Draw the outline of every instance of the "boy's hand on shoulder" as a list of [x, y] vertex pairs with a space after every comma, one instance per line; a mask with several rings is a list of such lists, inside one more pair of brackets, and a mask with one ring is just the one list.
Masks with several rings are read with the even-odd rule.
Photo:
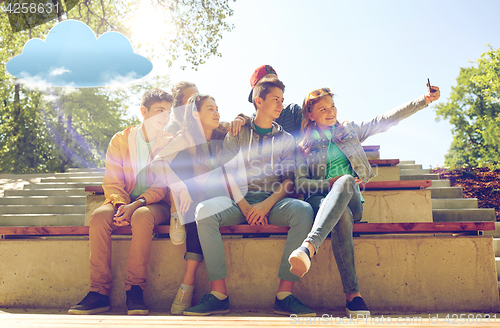
[[238, 116], [230, 123], [230, 127], [229, 130], [232, 134], [234, 136], [238, 135], [241, 130], [241, 128], [245, 123], [245, 119], [243, 118], [244, 117]]

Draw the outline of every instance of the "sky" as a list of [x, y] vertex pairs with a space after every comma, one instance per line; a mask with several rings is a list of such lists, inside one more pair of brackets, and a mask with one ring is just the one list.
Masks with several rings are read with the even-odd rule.
[[[99, 81], [98, 85], [134, 80], [149, 73], [146, 77], [169, 75], [170, 85], [164, 88], [169, 91], [172, 84], [181, 81], [193, 81], [201, 92], [215, 97], [223, 121], [232, 121], [240, 112], [250, 116], [256, 110], [247, 100], [250, 89], [250, 77], [255, 69], [264, 64], [272, 65], [285, 85], [285, 103], [302, 103], [305, 96], [312, 90], [328, 86], [335, 95], [338, 119], [358, 122], [371, 119], [426, 93], [427, 78], [441, 90], [441, 99], [401, 122], [386, 132], [368, 138], [362, 145], [380, 145], [380, 158], [385, 159], [413, 160], [425, 168], [443, 166], [446, 154], [452, 141], [452, 126], [446, 121], [436, 121], [435, 104], [447, 102], [461, 67], [470, 67], [489, 47], [500, 48], [500, 0], [426, 0], [412, 1], [390, 0], [239, 0], [228, 2], [235, 13], [228, 21], [236, 27], [230, 32], [224, 32], [218, 48], [223, 57], [211, 57], [197, 70], [180, 68], [185, 62], [177, 61], [169, 68], [164, 61], [153, 59], [152, 65], [146, 58], [145, 48], [134, 49], [124, 36], [116, 32], [106, 33], [97, 40], [88, 27], [80, 22], [64, 21], [53, 28], [44, 41], [31, 39], [25, 46], [22, 56], [15, 57], [7, 65], [10, 74], [27, 75], [48, 85], [91, 86], [87, 80], [77, 81], [73, 75], [96, 71], [101, 74], [105, 68], [105, 81]], [[153, 43], [163, 35], [175, 35], [171, 24], [157, 25], [165, 20], [161, 12], [141, 5], [141, 11], [131, 18], [132, 32], [131, 41], [136, 38]], [[82, 66], [78, 56], [89, 58], [95, 52], [100, 56], [90, 62], [97, 69], [91, 70]], [[29, 57], [30, 51], [39, 57], [42, 52], [47, 60], [38, 65]], [[128, 113], [140, 117], [138, 106], [134, 106]], [[139, 99], [130, 99], [131, 104], [139, 104]]]
[[[235, 12], [229, 21], [235, 25], [234, 31], [224, 33], [219, 48], [222, 58], [211, 58], [196, 71], [189, 69], [183, 70], [153, 62], [153, 74], [168, 74], [172, 83], [184, 80], [195, 82], [201, 93], [210, 94], [215, 98], [223, 120], [230, 121], [239, 113], [252, 114], [255, 108], [247, 100], [250, 89], [250, 77], [256, 68], [264, 64], [272, 65], [286, 86], [284, 103], [297, 103], [301, 105], [304, 98], [311, 90], [329, 86], [334, 94], [339, 120], [360, 121], [371, 119], [425, 93], [427, 78], [442, 91], [439, 102], [446, 102], [462, 67], [468, 67], [488, 49], [487, 44], [495, 48], [500, 48], [500, 0], [456, 0], [412, 1], [390, 0], [343, 1], [331, 0], [238, 0], [230, 3]], [[436, 122], [435, 107], [431, 105], [383, 133], [368, 138], [362, 145], [380, 145], [381, 159], [413, 160], [425, 168], [444, 166], [444, 158], [452, 141], [451, 126], [447, 121]]]

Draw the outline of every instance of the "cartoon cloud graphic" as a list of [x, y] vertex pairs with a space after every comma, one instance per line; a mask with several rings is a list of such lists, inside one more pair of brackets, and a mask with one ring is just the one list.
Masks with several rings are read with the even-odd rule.
[[101, 87], [142, 78], [151, 72], [153, 65], [147, 58], [134, 53], [131, 44], [125, 36], [117, 32], [109, 32], [102, 35], [97, 39], [91, 29], [84, 23], [74, 20], [66, 20], [53, 27], [47, 36], [45, 42], [39, 39], [31, 39], [25, 44], [22, 54], [11, 59], [6, 66], [9, 73], [28, 82], [41, 82], [50, 86], [93, 87]]

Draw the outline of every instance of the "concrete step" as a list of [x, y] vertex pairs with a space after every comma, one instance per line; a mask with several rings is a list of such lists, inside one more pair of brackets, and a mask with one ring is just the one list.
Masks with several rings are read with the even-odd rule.
[[485, 231], [483, 235], [492, 236], [495, 238], [500, 238], [500, 222], [495, 222], [495, 230], [493, 231]]
[[26, 197], [18, 196], [12, 197], [0, 197], [0, 205], [86, 205], [86, 196], [30, 196]]
[[478, 208], [476, 209], [433, 209], [432, 212], [434, 222], [462, 222], [485, 221], [496, 221], [496, 216], [494, 208]]
[[422, 165], [418, 164], [401, 164], [401, 163], [396, 166], [398, 166], [400, 170], [418, 170], [422, 169]]
[[71, 173], [76, 172], [104, 172], [105, 170], [105, 168], [69, 168], [68, 171], [69, 172]]
[[104, 172], [64, 172], [62, 173], [55, 173], [48, 177], [89, 177], [100, 176], [104, 176]]
[[450, 180], [432, 180], [432, 187], [451, 187]]
[[435, 199], [442, 198], [463, 198], [463, 191], [461, 187], [428, 187], [430, 188], [426, 188], [431, 191], [431, 198]]
[[98, 186], [102, 185], [102, 181], [100, 182], [91, 182], [87, 183], [71, 182], [63, 183], [65, 182], [59, 183], [40, 183], [24, 185], [24, 190], [45, 189], [67, 189], [84, 188], [87, 186]]
[[493, 245], [495, 257], [500, 257], [500, 238], [493, 238]]
[[401, 169], [400, 167], [400, 175], [417, 175], [430, 174], [430, 169]]
[[432, 209], [465, 209], [478, 208], [478, 200], [475, 198], [440, 198], [436, 199], [431, 199], [432, 203]]
[[44, 178], [40, 180], [40, 183], [66, 183], [70, 182], [87, 183], [96, 183], [94, 182], [102, 183], [103, 179], [103, 176], [92, 176], [88, 177], [60, 177], [48, 178]]
[[104, 171], [98, 171], [96, 172], [77, 172], [45, 173], [23, 174], [0, 174], [0, 179], [8, 179], [15, 180], [20, 179], [27, 180], [36, 178], [40, 178], [63, 177], [71, 177], [100, 176], [104, 176]]
[[400, 180], [439, 180], [439, 174], [420, 174], [404, 175], [400, 173]]
[[85, 214], [17, 214], [0, 214], [0, 226], [84, 226], [85, 222]]
[[399, 164], [415, 164], [415, 161], [413, 160], [400, 160]]
[[34, 189], [14, 190], [4, 190], [4, 196], [10, 197], [13, 196], [25, 196], [23, 197], [32, 196], [86, 196], [89, 194], [82, 188], [69, 188], [65, 189], [48, 189], [38, 190]]
[[85, 214], [85, 205], [29, 205], [4, 205], [0, 207], [0, 214], [62, 214]]

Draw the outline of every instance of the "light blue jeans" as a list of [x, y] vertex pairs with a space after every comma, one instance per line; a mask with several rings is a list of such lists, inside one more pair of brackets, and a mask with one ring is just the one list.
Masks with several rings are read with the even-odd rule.
[[[246, 222], [246, 219], [235, 202], [228, 197], [221, 196], [202, 202], [197, 206], [195, 214], [199, 237], [205, 259], [206, 268], [209, 281], [214, 281], [226, 278], [227, 274], [224, 249], [219, 227], [224, 226], [238, 225]], [[308, 203], [296, 199], [284, 198], [275, 204], [269, 213], [268, 220], [269, 224], [280, 226], [290, 226], [278, 273], [278, 278], [289, 281], [298, 281], [300, 278], [290, 272], [290, 266], [288, 259], [292, 251], [299, 247], [307, 235], [311, 228], [313, 219], [313, 212], [311, 207]]]
[[315, 215], [315, 220], [311, 231], [305, 240], [311, 243], [317, 251], [330, 232], [332, 232], [331, 239], [332, 248], [341, 278], [343, 286], [343, 290], [345, 294], [352, 294], [360, 291], [356, 276], [352, 233], [353, 223], [361, 220], [362, 214], [362, 206], [359, 189], [353, 177], [349, 175], [344, 175], [335, 182], [327, 195], [312, 195], [306, 200], [313, 208]]

